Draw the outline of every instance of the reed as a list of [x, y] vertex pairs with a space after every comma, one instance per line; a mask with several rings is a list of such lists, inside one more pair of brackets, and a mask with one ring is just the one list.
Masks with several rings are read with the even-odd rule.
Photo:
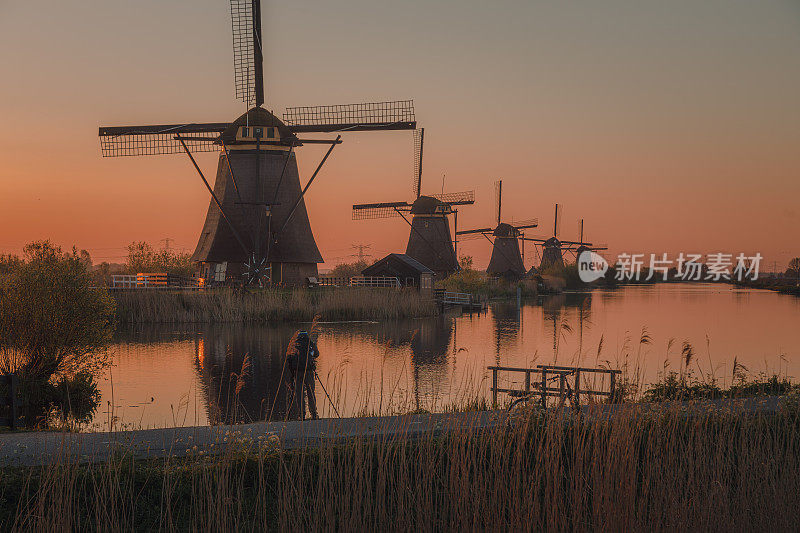
[[438, 530], [667, 531], [796, 530], [800, 504], [800, 421], [796, 407], [768, 415], [741, 411], [688, 411], [668, 406], [656, 411], [629, 407], [609, 417], [593, 412], [579, 418], [560, 411], [523, 414], [508, 426], [478, 434], [468, 427], [447, 437], [355, 439], [344, 445], [325, 444], [306, 451], [284, 452], [271, 436], [261, 445], [242, 443], [215, 457], [194, 456], [142, 462], [124, 454], [92, 467], [63, 462], [40, 468], [6, 469], [0, 481], [0, 528], [21, 530], [92, 529], [115, 530], [334, 530], [429, 531]]
[[117, 306], [117, 320], [119, 324], [156, 323], [269, 323], [285, 321], [309, 321], [317, 317], [322, 321], [378, 320], [423, 317], [435, 315], [437, 311], [434, 301], [422, 299], [416, 291], [409, 290], [346, 288], [334, 289], [308, 290], [303, 289], [291, 290], [268, 289], [244, 293], [231, 290], [218, 290], [198, 292], [148, 291], [122, 291], [114, 293]]

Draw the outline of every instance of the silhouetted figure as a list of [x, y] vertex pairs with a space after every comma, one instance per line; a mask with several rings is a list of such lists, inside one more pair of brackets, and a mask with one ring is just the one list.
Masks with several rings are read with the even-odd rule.
[[313, 420], [318, 418], [315, 396], [316, 359], [319, 355], [316, 344], [311, 340], [307, 332], [301, 330], [294, 335], [287, 348], [286, 359], [288, 373], [287, 378], [287, 399], [289, 403], [288, 414], [291, 419], [305, 419], [305, 403], [307, 398], [309, 412]]

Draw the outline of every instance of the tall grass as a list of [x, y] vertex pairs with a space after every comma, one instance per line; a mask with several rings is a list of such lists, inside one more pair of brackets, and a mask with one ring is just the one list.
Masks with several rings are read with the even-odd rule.
[[595, 413], [580, 417], [561, 412], [526, 414], [505, 427], [480, 433], [468, 425], [444, 437], [355, 439], [343, 445], [324, 444], [311, 450], [287, 452], [273, 446], [233, 447], [220, 456], [138, 462], [123, 454], [95, 467], [64, 463], [33, 469], [7, 469], [0, 481], [0, 527], [20, 529], [189, 530], [362, 530], [423, 531], [443, 530], [662, 531], [717, 531], [750, 530], [796, 531], [800, 503], [800, 422], [795, 409], [768, 415], [726, 411], [689, 413], [666, 407], [659, 411], [627, 409], [607, 418]]
[[243, 293], [231, 290], [217, 290], [200, 292], [128, 291], [113, 293], [117, 306], [117, 321], [122, 324], [145, 323], [265, 323], [285, 321], [309, 321], [317, 317], [323, 320], [377, 320], [422, 317], [435, 315], [437, 311], [435, 302], [423, 299], [416, 291], [410, 290], [344, 288], [340, 289], [304, 290], [262, 290]]

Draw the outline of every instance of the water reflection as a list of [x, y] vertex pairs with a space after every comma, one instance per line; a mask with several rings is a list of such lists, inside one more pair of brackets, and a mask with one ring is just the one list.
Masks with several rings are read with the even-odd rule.
[[[316, 397], [322, 416], [336, 416], [329, 403], [333, 402], [344, 417], [365, 412], [388, 412], [412, 409], [438, 410], [468, 394], [485, 393], [487, 386], [486, 365], [524, 366], [546, 363], [595, 365], [609, 360], [616, 366], [632, 361], [640, 367], [642, 377], [652, 380], [667, 364], [678, 365], [679, 350], [666, 350], [670, 339], [691, 342], [703, 354], [702, 363], [725, 376], [734, 357], [753, 371], [782, 365], [783, 371], [800, 378], [800, 328], [800, 299], [768, 292], [732, 290], [721, 286], [659, 286], [550, 296], [525, 303], [520, 309], [515, 302], [492, 303], [488, 312], [396, 322], [319, 324], [314, 333], [321, 352], [317, 370], [332, 400], [317, 386]], [[106, 410], [96, 416], [96, 429], [108, 429], [114, 420], [137, 427], [232, 423], [268, 419], [279, 420], [287, 417], [286, 394], [281, 375], [286, 347], [296, 328], [309, 328], [309, 324], [267, 326], [215, 325], [192, 327], [155, 326], [120, 332], [114, 349], [115, 366], [100, 382]], [[637, 345], [643, 327], [653, 340], [649, 345]]]

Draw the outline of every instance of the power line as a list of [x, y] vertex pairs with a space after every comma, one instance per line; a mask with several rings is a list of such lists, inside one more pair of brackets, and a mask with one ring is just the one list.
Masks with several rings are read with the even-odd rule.
[[364, 252], [372, 247], [371, 245], [358, 243], [360, 244], [354, 244], [350, 247], [358, 251], [350, 256], [358, 258], [359, 262], [363, 262], [366, 257], [371, 257], [371, 254]]

